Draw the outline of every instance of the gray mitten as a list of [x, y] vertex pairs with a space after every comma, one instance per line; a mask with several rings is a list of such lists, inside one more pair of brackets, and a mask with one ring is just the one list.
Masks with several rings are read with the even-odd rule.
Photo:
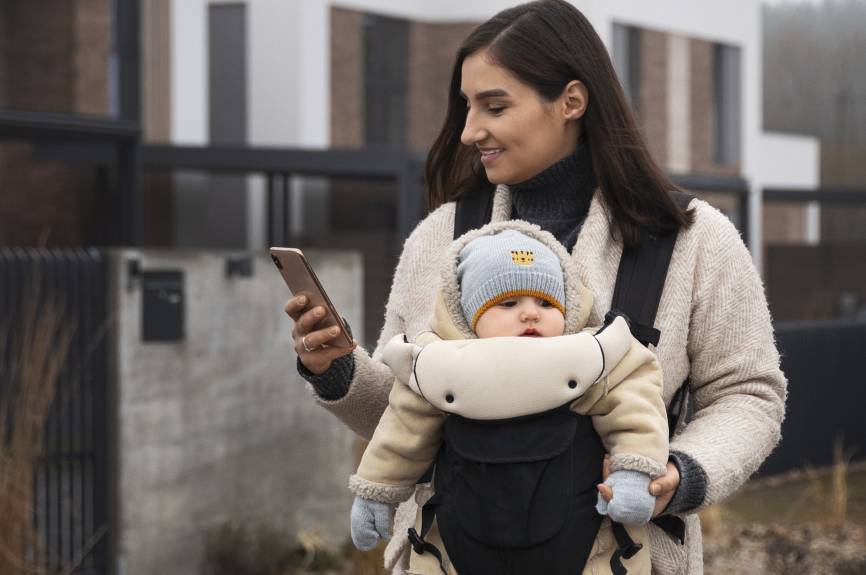
[[351, 510], [350, 523], [352, 541], [359, 550], [366, 551], [374, 548], [380, 539], [389, 539], [391, 535], [391, 522], [395, 507], [391, 504], [370, 500], [356, 496]]
[[620, 470], [611, 474], [604, 483], [612, 489], [613, 496], [610, 502], [606, 501], [599, 492], [596, 508], [601, 515], [609, 515], [612, 520], [620, 523], [637, 524], [645, 524], [651, 519], [656, 499], [649, 491], [650, 478], [648, 474], [636, 471]]

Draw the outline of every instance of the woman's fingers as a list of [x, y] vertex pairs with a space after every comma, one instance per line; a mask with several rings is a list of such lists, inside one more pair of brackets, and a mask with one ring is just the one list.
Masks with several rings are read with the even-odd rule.
[[326, 317], [327, 310], [321, 306], [309, 308], [309, 299], [303, 295], [299, 295], [288, 300], [284, 307], [285, 312], [294, 320], [292, 335], [295, 351], [304, 366], [313, 373], [320, 374], [326, 371], [330, 366], [334, 359], [349, 354], [357, 345], [356, 341], [351, 348], [333, 346], [334, 339], [341, 337], [341, 329], [337, 326], [331, 326], [316, 330], [317, 325]]
[[288, 300], [284, 308], [285, 312], [291, 317], [293, 321], [297, 321], [308, 304], [308, 300], [306, 296], [302, 295], [298, 295]]
[[653, 514], [653, 518], [663, 512], [672, 499], [675, 494], [680, 481], [680, 477], [678, 469], [673, 463], [667, 463], [665, 474], [659, 477], [650, 483], [650, 493], [656, 497], [656, 502]]
[[609, 455], [605, 454], [603, 461], [603, 469], [602, 474], [603, 472], [602, 479], [603, 481], [607, 480], [607, 479], [610, 474], [610, 462]]
[[295, 321], [295, 326], [293, 332], [293, 336], [297, 338], [309, 334], [314, 331], [317, 325], [326, 315], [326, 311], [324, 307], [320, 306], [315, 307], [307, 310], [298, 317]]
[[320, 374], [329, 368], [333, 360], [349, 353], [358, 345], [353, 340], [353, 346], [348, 348], [332, 345], [335, 338], [340, 337], [341, 329], [336, 326], [310, 332], [303, 335], [297, 334], [294, 339], [296, 352], [304, 366], [313, 373]]
[[[333, 341], [340, 333], [340, 328], [336, 326], [309, 332], [300, 337], [302, 350], [308, 353], [325, 349], [330, 349], [337, 346], [330, 346]], [[306, 343], [306, 348], [304, 348], [304, 343]], [[328, 346], [327, 348], [322, 346]]]
[[678, 470], [674, 464], [669, 462], [667, 464], [665, 474], [660, 476], [650, 483], [650, 491], [654, 496], [658, 497], [666, 494], [675, 491], [679, 484], [680, 478]]

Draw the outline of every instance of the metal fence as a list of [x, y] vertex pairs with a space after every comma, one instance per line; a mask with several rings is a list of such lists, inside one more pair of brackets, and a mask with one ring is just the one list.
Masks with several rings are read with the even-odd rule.
[[782, 357], [782, 368], [789, 380], [786, 416], [782, 428], [782, 442], [761, 468], [761, 472], [767, 475], [811, 465], [817, 467], [833, 464], [833, 446], [838, 438], [844, 442], [848, 455], [856, 459], [866, 458], [866, 419], [863, 415], [863, 407], [866, 402], [866, 379], [861, 362], [866, 351], [866, 321], [837, 321], [783, 323], [776, 326], [777, 343]]
[[[54, 357], [62, 357], [43, 437], [43, 444], [33, 482], [33, 523], [37, 543], [21, 552], [37, 570], [50, 573], [107, 574], [109, 543], [106, 410], [107, 374], [105, 331], [107, 327], [106, 300], [107, 267], [103, 255], [97, 250], [0, 249], [0, 321], [5, 337], [0, 348], [0, 397], [9, 409], [23, 388], [21, 371], [10, 366], [29, 364], [38, 368], [39, 377], [48, 377], [39, 362], [50, 363]], [[58, 327], [51, 342], [68, 341], [68, 352], [62, 356], [60, 347], [43, 354], [34, 352], [32, 347], [22, 343], [27, 333], [44, 320], [46, 314], [52, 314]], [[5, 423], [9, 427], [11, 418], [7, 417]]]

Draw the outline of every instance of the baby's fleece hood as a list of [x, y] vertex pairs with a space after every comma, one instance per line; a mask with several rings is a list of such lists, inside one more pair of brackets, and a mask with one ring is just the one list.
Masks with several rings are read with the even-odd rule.
[[510, 220], [490, 223], [480, 228], [470, 231], [453, 241], [448, 249], [442, 271], [441, 284], [435, 315], [431, 327], [437, 334], [446, 339], [471, 338], [475, 337], [465, 316], [461, 303], [461, 290], [458, 278], [458, 266], [460, 262], [460, 252], [467, 244], [477, 238], [487, 235], [494, 235], [506, 230], [515, 230], [538, 241], [550, 249], [558, 258], [563, 271], [565, 299], [565, 334], [577, 333], [585, 326], [593, 301], [592, 293], [577, 280], [578, 276], [570, 255], [551, 233], [542, 230], [539, 226], [520, 220]]

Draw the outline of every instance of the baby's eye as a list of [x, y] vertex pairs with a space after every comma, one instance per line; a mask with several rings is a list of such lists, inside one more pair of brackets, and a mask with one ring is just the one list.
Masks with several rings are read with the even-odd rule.
[[498, 304], [499, 306], [509, 308], [514, 307], [517, 303], [518, 302], [514, 299], [510, 299], [502, 301]]
[[548, 308], [554, 307], [553, 304], [546, 300], [542, 300], [540, 299], [536, 301], [541, 307]]

